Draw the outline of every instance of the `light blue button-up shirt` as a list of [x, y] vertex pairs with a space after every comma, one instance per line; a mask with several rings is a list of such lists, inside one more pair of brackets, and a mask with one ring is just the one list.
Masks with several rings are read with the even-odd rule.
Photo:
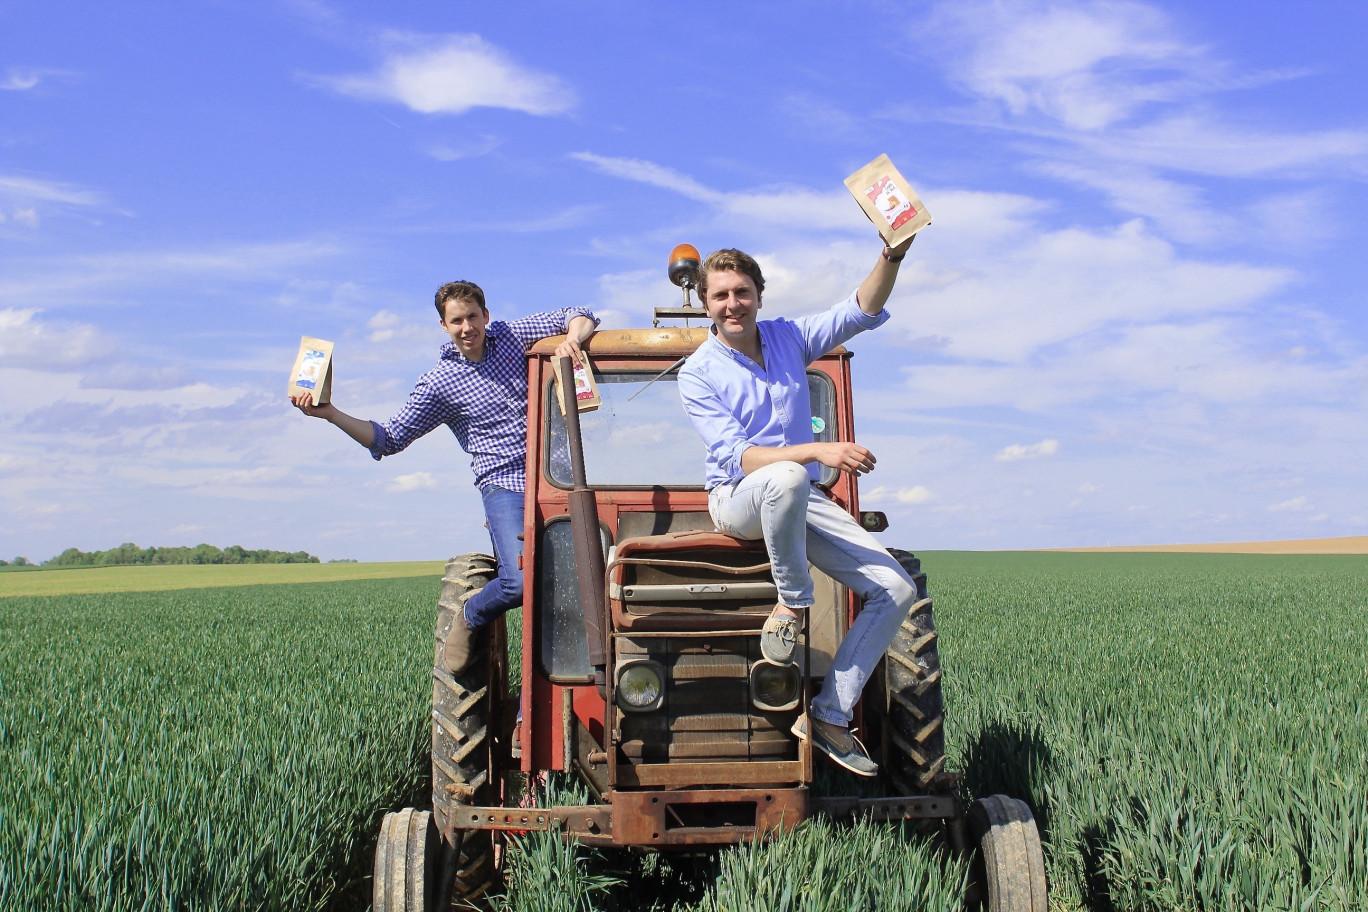
[[[765, 367], [761, 366], [747, 356], [720, 343], [714, 333], [691, 355], [680, 371], [678, 386], [685, 410], [707, 447], [706, 488], [742, 479], [741, 455], [751, 446], [789, 446], [814, 442], [806, 365], [862, 331], [880, 326], [890, 318], [886, 310], [872, 317], [860, 310], [855, 292], [826, 312], [792, 320], [782, 319], [757, 321]], [[818, 480], [820, 467], [816, 463], [806, 466], [812, 480]]]

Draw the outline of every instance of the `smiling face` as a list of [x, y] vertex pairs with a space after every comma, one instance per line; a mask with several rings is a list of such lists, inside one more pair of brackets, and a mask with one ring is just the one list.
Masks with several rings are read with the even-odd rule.
[[761, 304], [761, 297], [752, 279], [743, 273], [729, 270], [721, 270], [708, 272], [704, 302], [705, 310], [714, 323], [720, 341], [732, 348], [747, 346], [756, 335], [756, 320]]
[[454, 298], [448, 300], [444, 306], [444, 315], [440, 323], [462, 355], [471, 360], [480, 360], [483, 356], [485, 337], [485, 329], [489, 319], [487, 311], [474, 301]]

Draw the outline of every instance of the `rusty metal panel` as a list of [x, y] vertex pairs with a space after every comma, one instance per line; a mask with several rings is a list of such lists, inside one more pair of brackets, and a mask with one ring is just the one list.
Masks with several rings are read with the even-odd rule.
[[[616, 764], [616, 787], [685, 788], [721, 785], [795, 784], [807, 781], [804, 777], [804, 763], [802, 759], [793, 761], [698, 763], [683, 762], [666, 764], [632, 766], [625, 763]], [[616, 752], [609, 751], [610, 757]]]
[[[639, 792], [615, 792], [612, 796], [613, 821], [612, 838], [615, 845], [654, 846], [721, 845], [750, 841], [756, 837], [792, 828], [807, 818], [809, 802], [807, 787], [788, 789], [733, 789]], [[714, 825], [706, 822], [711, 818], [717, 821]]]
[[812, 799], [811, 810], [814, 815], [821, 814], [839, 822], [843, 820], [867, 818], [874, 821], [945, 818], [955, 818], [961, 815], [960, 799], [953, 795], [914, 795], [867, 799], [848, 797], [832, 797]]
[[559, 831], [571, 836], [600, 837], [610, 836], [612, 827], [612, 810], [610, 805], [592, 805], [533, 809], [467, 806], [458, 808], [451, 816], [450, 830], [495, 830], [521, 832], [542, 830]]

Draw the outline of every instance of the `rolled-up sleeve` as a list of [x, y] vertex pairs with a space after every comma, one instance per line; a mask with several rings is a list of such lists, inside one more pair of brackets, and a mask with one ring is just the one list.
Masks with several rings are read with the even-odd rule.
[[591, 320], [596, 326], [601, 322], [587, 307], [571, 306], [557, 310], [538, 313], [512, 321], [507, 324], [510, 331], [524, 347], [528, 347], [540, 339], [569, 332], [569, 323], [575, 318], [581, 316]]
[[882, 310], [879, 314], [869, 315], [860, 309], [856, 290], [852, 292], [848, 297], [824, 312], [793, 320], [794, 325], [798, 327], [804, 341], [806, 363], [810, 363], [861, 332], [881, 326], [891, 317], [887, 310]]
[[686, 367], [679, 376], [678, 387], [685, 411], [708, 449], [710, 460], [732, 479], [743, 478], [742, 457], [746, 449], [754, 445], [747, 438], [744, 428], [706, 379]]
[[383, 423], [372, 421], [374, 437], [369, 450], [375, 460], [400, 452], [418, 439], [445, 422], [451, 416], [447, 414], [448, 407], [436, 393], [428, 378], [420, 378], [405, 404], [397, 414]]

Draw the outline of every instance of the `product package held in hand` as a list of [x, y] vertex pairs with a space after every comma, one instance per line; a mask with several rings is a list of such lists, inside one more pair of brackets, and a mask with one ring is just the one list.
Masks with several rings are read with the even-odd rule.
[[[581, 353], [581, 363], [573, 366], [574, 394], [579, 412], [585, 412], [597, 409], [601, 404], [601, 399], [588, 357]], [[566, 413], [566, 400], [561, 381], [561, 372], [557, 364], [555, 372], [557, 382], [558, 400], [562, 416]]]
[[290, 377], [287, 395], [292, 398], [302, 392], [311, 393], [314, 406], [329, 403], [332, 380], [332, 360], [334, 343], [306, 336], [302, 338]]
[[886, 245], [896, 247], [913, 236], [932, 221], [922, 202], [910, 185], [893, 165], [887, 155], [881, 155], [846, 179], [845, 184], [865, 213], [878, 230]]

